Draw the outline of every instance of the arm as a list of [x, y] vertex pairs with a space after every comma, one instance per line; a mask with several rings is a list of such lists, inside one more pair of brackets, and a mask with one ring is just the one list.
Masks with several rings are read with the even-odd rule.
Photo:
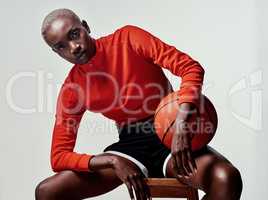
[[54, 127], [52, 139], [51, 154], [51, 164], [53, 171], [58, 172], [67, 169], [78, 171], [89, 171], [88, 163], [93, 156], [86, 154], [80, 154], [73, 151], [75, 144], [77, 136], [77, 131], [82, 117], [85, 111], [83, 104], [79, 97], [80, 91], [78, 86], [70, 83], [67, 78], [60, 91], [57, 102], [56, 115], [56, 119]]
[[85, 111], [82, 90], [79, 89], [79, 85], [71, 84], [67, 80], [62, 87], [59, 95], [57, 103], [56, 120], [53, 133], [51, 153], [51, 163], [53, 171], [57, 172], [68, 169], [76, 171], [96, 171], [107, 168], [112, 168], [120, 180], [127, 186], [131, 199], [134, 199], [133, 187], [137, 197], [138, 195], [140, 199], [147, 199], [151, 196], [149, 190], [144, 181], [141, 173], [136, 165], [124, 158], [110, 154], [104, 153], [97, 155], [80, 154], [73, 151], [75, 144], [79, 124]]
[[128, 25], [123, 28], [123, 34], [126, 34], [126, 39], [129, 43], [131, 47], [138, 55], [142, 56], [148, 60], [148, 61], [167, 69], [173, 73], [173, 74], [178, 76], [182, 79], [180, 87], [178, 91], [179, 99], [179, 104], [186, 103], [190, 103], [195, 105], [195, 107], [198, 107], [200, 99], [200, 97], [203, 81], [204, 74], [204, 70], [200, 64], [185, 53], [177, 49], [173, 46], [170, 46], [148, 32], [140, 28], [133, 26]]
[[177, 91], [179, 98], [179, 104], [180, 108], [177, 117], [177, 119], [172, 128], [176, 129], [173, 138], [171, 148], [174, 168], [179, 176], [177, 177], [188, 176], [195, 172], [196, 164], [192, 156], [191, 147], [191, 138], [190, 133], [187, 128], [187, 120], [190, 116], [191, 112], [199, 108], [200, 104], [201, 91], [204, 77], [204, 70], [200, 64], [185, 53], [165, 43], [156, 37], [146, 31], [134, 26], [126, 26], [125, 29], [126, 34], [131, 47], [137, 54], [142, 56], [148, 60], [148, 61], [167, 69], [176, 75], [182, 78], [182, 81], [179, 90]]

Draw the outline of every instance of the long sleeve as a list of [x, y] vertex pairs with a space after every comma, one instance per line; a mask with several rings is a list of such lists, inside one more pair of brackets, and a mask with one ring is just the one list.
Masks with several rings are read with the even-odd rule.
[[75, 144], [77, 136], [78, 127], [85, 110], [83, 103], [82, 95], [81, 91], [77, 85], [65, 82], [62, 86], [57, 100], [56, 117], [53, 133], [51, 151], [51, 164], [53, 171], [57, 172], [68, 169], [78, 171], [89, 171], [88, 165], [89, 161], [92, 157], [92, 155], [82, 154], [77, 153], [73, 151]]
[[148, 61], [167, 69], [176, 75], [182, 78], [180, 87], [178, 91], [179, 99], [179, 104], [186, 102], [194, 103], [197, 107], [199, 104], [203, 81], [204, 74], [204, 70], [200, 64], [185, 53], [177, 49], [173, 46], [170, 46], [148, 32], [138, 27], [129, 25], [123, 28], [123, 34], [127, 35], [126, 37], [128, 42], [133, 50], [139, 55], [143, 56]]

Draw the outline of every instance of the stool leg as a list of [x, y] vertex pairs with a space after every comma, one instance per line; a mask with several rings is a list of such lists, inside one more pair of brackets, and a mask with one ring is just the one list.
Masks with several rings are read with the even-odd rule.
[[186, 199], [191, 200], [199, 200], [198, 190], [197, 190], [193, 188], [191, 189], [189, 189], [189, 190], [188, 198]]

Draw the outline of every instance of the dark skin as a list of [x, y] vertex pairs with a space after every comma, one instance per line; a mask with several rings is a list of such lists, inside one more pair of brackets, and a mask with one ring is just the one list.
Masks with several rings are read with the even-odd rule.
[[45, 34], [43, 37], [47, 43], [52, 49], [54, 51], [60, 56], [66, 60], [74, 64], [82, 64], [86, 63], [95, 55], [96, 47], [93, 38], [90, 37], [90, 29], [85, 21], [80, 22], [75, 18], [72, 17], [68, 18], [59, 17], [59, 19], [55, 20], [47, 29]]
[[[94, 41], [94, 39], [90, 37], [90, 29], [85, 21], [80, 22], [79, 20], [70, 16], [70, 18], [66, 18], [60, 17], [56, 20], [47, 28], [44, 38], [48, 45], [60, 56], [66, 60], [72, 63], [77, 64], [84, 64], [88, 62], [95, 54], [96, 48]], [[124, 158], [119, 156], [111, 155], [106, 153], [98, 155], [92, 158], [89, 164], [90, 169], [95, 172], [108, 168], [112, 169], [114, 174], [120, 179], [120, 181], [126, 185], [131, 199], [134, 199], [134, 192], [137, 200], [141, 200], [150, 199], [150, 193], [148, 188], [144, 181], [144, 178], [139, 168], [131, 162]]]
[[[198, 152], [191, 152], [191, 136], [188, 130], [184, 128], [187, 124], [187, 120], [196, 109], [193, 104], [187, 103], [180, 104], [180, 112], [178, 113], [176, 123], [174, 123], [175, 133], [173, 137], [171, 150], [172, 156], [167, 165], [167, 176], [176, 178], [180, 181], [206, 192], [202, 200], [237, 200], [240, 198], [242, 187], [241, 177], [239, 171], [223, 156], [210, 147], [205, 148]], [[48, 178], [40, 183], [36, 189], [36, 199], [40, 200], [67, 199], [76, 200], [97, 196], [109, 192], [123, 183], [127, 186], [130, 198], [134, 200], [134, 193], [137, 200], [141, 200], [150, 199], [150, 193], [140, 169], [132, 162], [122, 157], [107, 153], [103, 153], [93, 157], [90, 161], [89, 167], [93, 172], [76, 172], [68, 170], [60, 172], [53, 176]], [[81, 21], [70, 15], [71, 16], [58, 17], [46, 30], [43, 36], [47, 44], [60, 56], [71, 63], [78, 64], [85, 64], [95, 55], [96, 49], [94, 40], [90, 35], [90, 29], [85, 21]]]

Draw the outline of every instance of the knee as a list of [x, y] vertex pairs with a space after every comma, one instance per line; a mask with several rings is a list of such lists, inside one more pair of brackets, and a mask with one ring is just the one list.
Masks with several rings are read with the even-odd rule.
[[43, 181], [38, 184], [35, 189], [35, 199], [38, 200], [49, 200], [47, 199], [51, 200], [53, 199], [52, 195], [53, 195], [52, 187], [48, 180], [49, 179], [47, 179]]
[[242, 187], [243, 187], [241, 175], [238, 169], [233, 166], [232, 164], [226, 163], [219, 163], [214, 166], [213, 173], [213, 178], [215, 182], [216, 183], [231, 196], [238, 196], [240, 197], [242, 191]]
[[214, 171], [214, 176], [217, 180], [215, 181], [220, 182], [223, 184], [234, 183], [236, 183], [236, 185], [240, 185], [242, 184], [242, 180], [241, 175], [238, 169], [236, 168], [232, 165], [228, 163], [229, 164], [223, 163], [221, 163], [216, 165], [213, 171]]

